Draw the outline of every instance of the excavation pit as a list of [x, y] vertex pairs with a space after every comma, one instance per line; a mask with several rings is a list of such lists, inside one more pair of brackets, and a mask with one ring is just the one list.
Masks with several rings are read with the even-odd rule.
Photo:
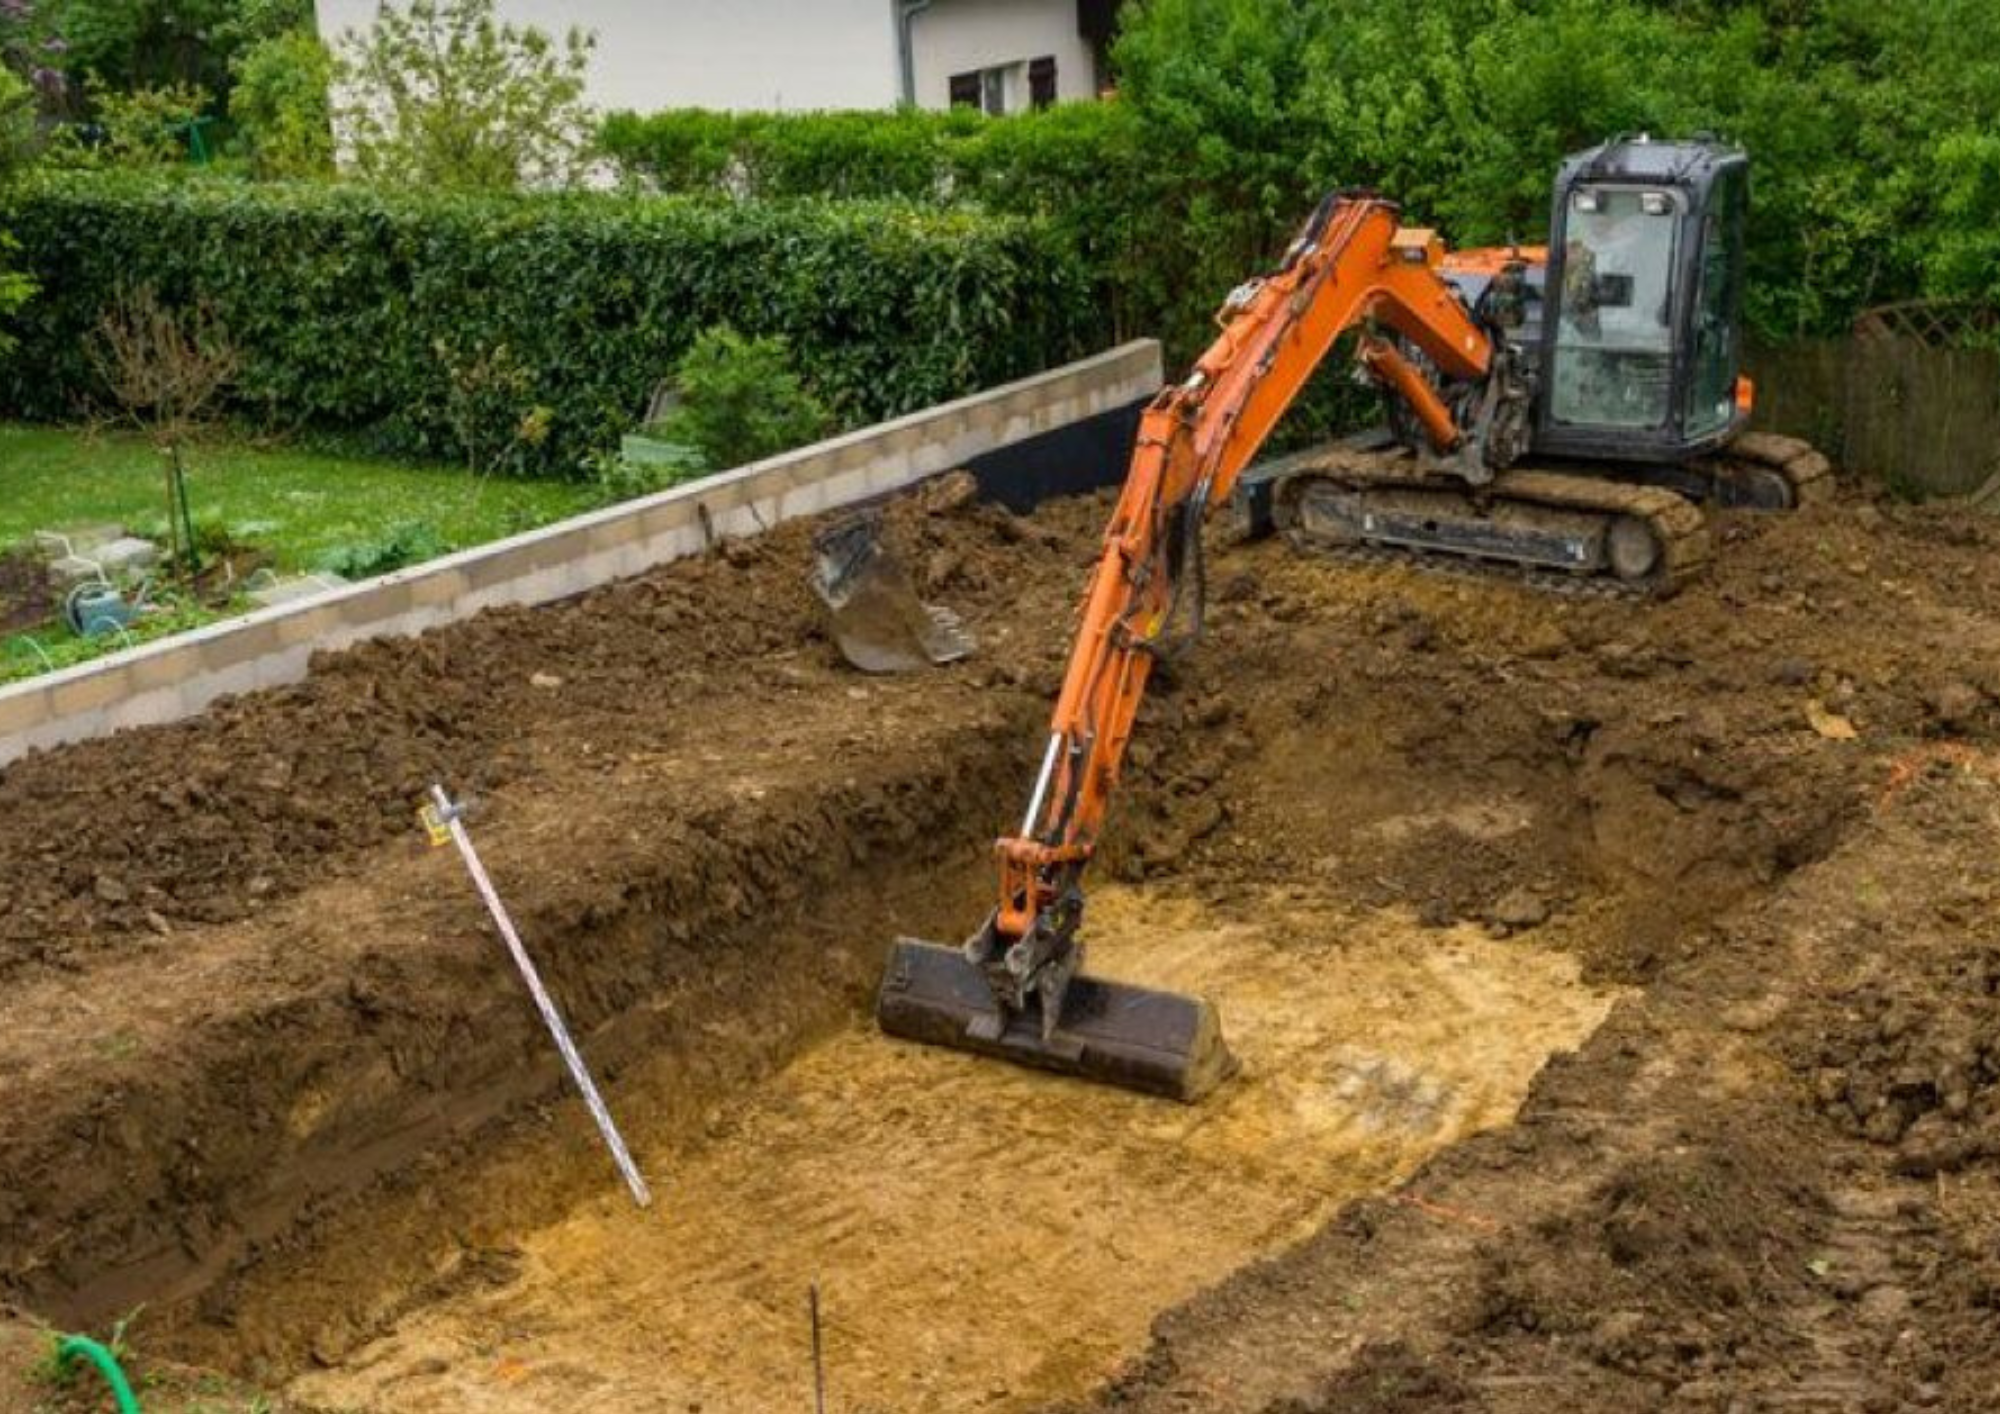
[[[1093, 898], [1092, 953], [1098, 971], [1215, 997], [1244, 1069], [1205, 1104], [1189, 1107], [887, 1039], [857, 1020], [715, 1112], [702, 1144], [643, 1150], [658, 1206], [641, 1213], [607, 1189], [557, 1222], [522, 1235], [506, 1278], [414, 1312], [332, 1369], [302, 1376], [288, 1392], [313, 1406], [390, 1410], [771, 1410], [810, 1399], [807, 1289], [820, 1284], [828, 1376], [843, 1409], [1018, 1410], [1085, 1393], [1141, 1351], [1153, 1317], [1239, 1267], [1303, 1238], [1347, 1200], [1394, 1185], [1440, 1147], [1509, 1118], [1549, 1053], [1574, 1047], [1603, 1019], [1612, 995], [1579, 983], [1574, 958], [1470, 930], [1424, 931], [1408, 918], [1277, 896], [1221, 914], [1173, 888], [1104, 888]], [[549, 1161], [596, 1163], [588, 1152]]]
[[[1019, 817], [1091, 543], [1109, 507], [1099, 498], [1016, 518], [974, 504], [890, 509], [924, 593], [963, 611], [983, 653], [940, 672], [864, 681], [840, 665], [803, 578], [810, 537], [794, 526], [559, 607], [495, 612], [411, 642], [367, 644], [321, 662], [309, 683], [220, 705], [197, 720], [24, 758], [0, 777], [0, 1271], [0, 1349], [36, 1349], [32, 1318], [102, 1334], [133, 1308], [150, 1414], [189, 1414], [160, 1377], [171, 1359], [243, 1379], [294, 1411], [809, 1408], [808, 1286], [821, 1283], [832, 1409], [1349, 1410], [1392, 1388], [1429, 1407], [1649, 1408], [1674, 1389], [1782, 1394], [1805, 1369], [1844, 1406], [1916, 1407], [1931, 1382], [1979, 1409], [2000, 1368], [1983, 1354], [1986, 1281], [1925, 1282], [1995, 1249], [1990, 1166], [1953, 1131], [1988, 1124], [1996, 1089], [1972, 1069], [1960, 1116], [1904, 1077], [1989, 1034], [1994, 756], [2000, 736], [2000, 527], [1943, 513], [1847, 506], [1729, 521], [1711, 579], [1660, 605], [1546, 596], [1503, 581], [1300, 557], [1278, 543], [1218, 545], [1205, 644], [1155, 676], [1090, 890], [1092, 970], [1214, 997], [1244, 1074], [1195, 1109], [885, 1039], [866, 1020], [890, 938], [963, 936], [992, 905], [992, 834]], [[472, 801], [478, 844], [659, 1196], [633, 1211], [452, 855], [425, 850], [412, 809], [433, 779]]]

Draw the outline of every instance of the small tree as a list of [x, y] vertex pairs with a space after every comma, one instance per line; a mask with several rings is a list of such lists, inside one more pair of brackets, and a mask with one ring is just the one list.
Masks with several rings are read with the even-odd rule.
[[104, 313], [89, 349], [91, 360], [124, 415], [149, 435], [164, 457], [171, 561], [195, 571], [198, 563], [181, 450], [184, 442], [214, 414], [221, 392], [234, 379], [240, 358], [213, 306], [205, 299], [181, 314], [162, 304], [151, 286], [121, 292], [113, 306]]
[[571, 185], [581, 178], [591, 159], [596, 117], [583, 100], [585, 74], [594, 38], [572, 27], [559, 42], [540, 29], [499, 23], [491, 0], [411, 0], [405, 11], [383, 3], [369, 32], [344, 35], [337, 55], [335, 123], [339, 140], [358, 173], [370, 181], [482, 190]]
[[751, 462], [806, 444], [825, 434], [833, 419], [826, 408], [804, 383], [793, 364], [789, 342], [781, 336], [746, 337], [724, 324], [702, 332], [676, 365], [677, 404], [654, 429], [661, 439], [695, 448], [708, 470], [721, 470]]
[[317, 177], [331, 173], [333, 162], [330, 92], [333, 76], [333, 57], [317, 34], [308, 29], [294, 29], [268, 37], [237, 56], [232, 67], [235, 83], [229, 98], [229, 114], [245, 144], [255, 173], [264, 178]]

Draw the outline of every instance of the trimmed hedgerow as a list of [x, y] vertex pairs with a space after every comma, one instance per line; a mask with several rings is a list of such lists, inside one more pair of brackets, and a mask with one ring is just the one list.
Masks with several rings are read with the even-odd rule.
[[1201, 308], [1191, 321], [1197, 332], [1207, 329], [1215, 292], [1185, 288], [1179, 159], [1146, 146], [1139, 116], [1127, 104], [1078, 103], [1000, 119], [970, 109], [773, 113], [676, 108], [650, 114], [615, 112], [604, 121], [598, 143], [629, 192], [702, 193], [750, 200], [818, 196], [901, 199], [941, 207], [968, 207], [1041, 219], [1080, 255], [1093, 278], [1091, 297], [1121, 337], [1159, 331], [1169, 311], [1190, 300]]
[[702, 330], [725, 322], [746, 335], [784, 335], [801, 373], [842, 423], [855, 424], [911, 410], [1059, 362], [1101, 341], [1090, 284], [1068, 242], [1034, 217], [923, 208], [911, 203], [617, 197], [597, 194], [490, 197], [396, 195], [349, 187], [147, 182], [126, 177], [72, 174], [37, 180], [8, 195], [0, 223], [16, 236], [42, 292], [16, 322], [22, 350], [0, 368], [0, 409], [29, 418], [66, 418], [102, 399], [87, 344], [120, 287], [151, 285], [172, 305], [209, 300], [241, 353], [232, 411], [262, 428], [358, 431], [385, 450], [565, 473], [638, 419], [650, 389]]

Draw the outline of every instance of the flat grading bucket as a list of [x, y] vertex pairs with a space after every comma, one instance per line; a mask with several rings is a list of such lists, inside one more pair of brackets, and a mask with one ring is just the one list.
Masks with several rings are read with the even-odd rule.
[[998, 1007], [980, 970], [960, 948], [900, 937], [893, 945], [876, 1007], [879, 1026], [892, 1036], [963, 1050], [1191, 1103], [1200, 1099], [1235, 1072], [1238, 1063], [1224, 1043], [1216, 1010], [1203, 999], [1084, 976], [1073, 978], [1066, 993], [1062, 1023], [1051, 1040], [1044, 1042], [1038, 1012], [1010, 1016]]
[[921, 603], [907, 573], [882, 543], [880, 513], [869, 511], [847, 516], [816, 534], [813, 587], [830, 612], [833, 635], [842, 653], [853, 666], [868, 673], [900, 673], [964, 658], [975, 644], [951, 610]]

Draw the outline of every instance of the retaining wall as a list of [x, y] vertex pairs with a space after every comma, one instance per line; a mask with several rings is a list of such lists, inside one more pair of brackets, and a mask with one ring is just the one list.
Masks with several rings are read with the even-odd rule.
[[345, 586], [0, 689], [0, 764], [38, 748], [191, 716], [217, 698], [300, 680], [313, 653], [370, 638], [415, 634], [501, 604], [535, 604], [561, 599], [706, 548], [720, 537], [750, 536], [779, 523], [894, 492], [932, 475], [986, 459], [1002, 448], [1039, 441], [1065, 427], [1122, 414], [1157, 391], [1164, 379], [1158, 342], [1143, 339], [1067, 366], [681, 487], [353, 585]]

